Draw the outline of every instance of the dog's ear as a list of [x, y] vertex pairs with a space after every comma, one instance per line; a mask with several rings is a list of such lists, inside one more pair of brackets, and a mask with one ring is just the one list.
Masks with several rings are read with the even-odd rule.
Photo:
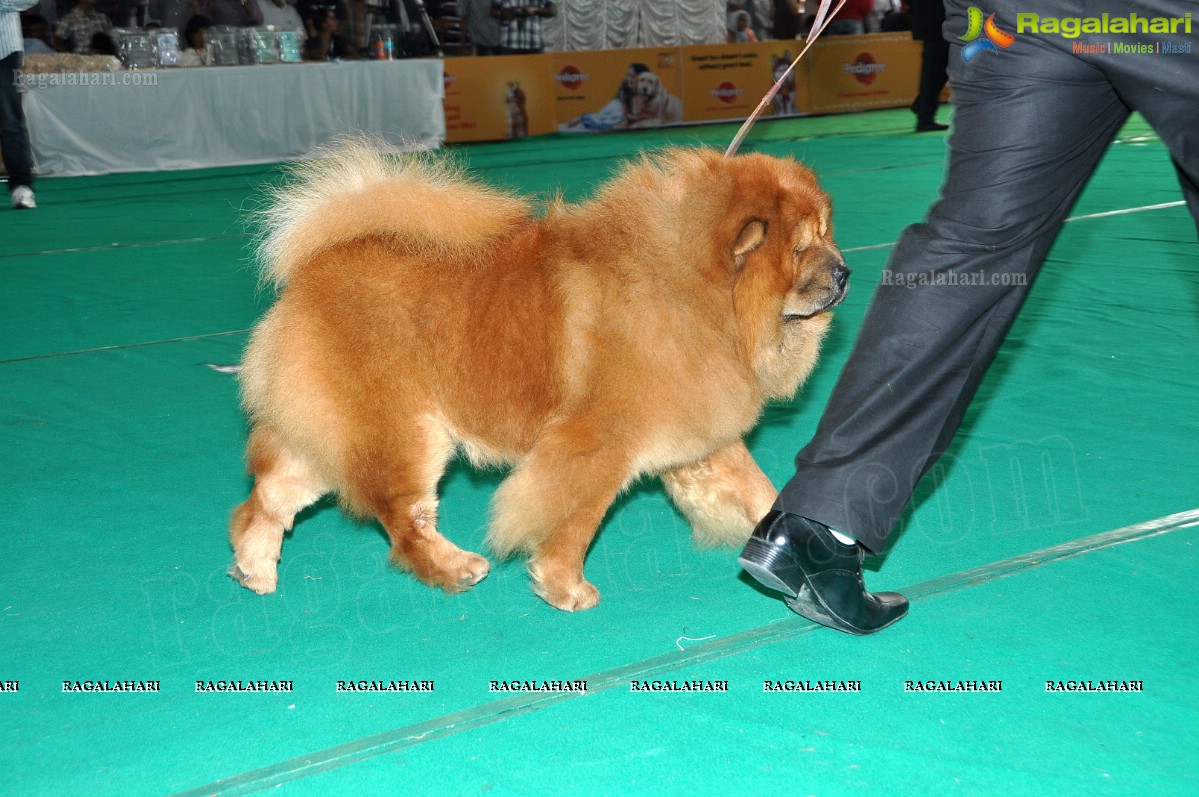
[[759, 247], [765, 239], [767, 228], [766, 222], [760, 219], [753, 218], [746, 223], [736, 238], [732, 252], [736, 269], [740, 270], [749, 254]]

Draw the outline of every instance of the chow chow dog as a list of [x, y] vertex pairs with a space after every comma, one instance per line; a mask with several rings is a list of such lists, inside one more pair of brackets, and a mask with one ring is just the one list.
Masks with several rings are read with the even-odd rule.
[[452, 545], [438, 530], [438, 483], [448, 462], [459, 452], [475, 464], [512, 466], [493, 498], [487, 545], [497, 556], [525, 552], [534, 592], [560, 610], [582, 610], [598, 604], [599, 591], [584, 578], [584, 557], [610, 505], [622, 490], [642, 476], [659, 476], [701, 543], [742, 544], [776, 498], [776, 490], [752, 459], [743, 441], [769, 399], [789, 399], [813, 368], [832, 308], [846, 292], [848, 272], [834, 243], [829, 198], [808, 170], [794, 161], [755, 154], [728, 159], [709, 149], [671, 149], [627, 165], [591, 199], [574, 205], [555, 200], [538, 216], [525, 198], [480, 184], [433, 155], [393, 157], [359, 141], [299, 167], [297, 179], [279, 188], [266, 212], [261, 258], [279, 299], [252, 331], [239, 379], [250, 424], [247, 458], [254, 485], [248, 500], [234, 510], [230, 530], [235, 559], [229, 573], [258, 594], [275, 591], [282, 541], [297, 512], [332, 491], [350, 514], [377, 519], [390, 538], [392, 561], [427, 584], [455, 593], [477, 584], [489, 573], [488, 559]]

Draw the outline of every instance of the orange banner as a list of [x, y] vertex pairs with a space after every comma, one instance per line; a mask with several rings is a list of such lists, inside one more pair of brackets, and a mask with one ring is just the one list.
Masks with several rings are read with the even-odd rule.
[[834, 36], [819, 40], [804, 60], [810, 59], [811, 111], [815, 113], [829, 113], [889, 107], [901, 107], [910, 103], [918, 90], [922, 43], [913, 41], [908, 33]]
[[602, 132], [608, 130], [634, 129], [676, 124], [684, 120], [680, 50], [676, 47], [603, 51], [589, 51], [556, 53], [554, 59], [558, 129], [565, 132]]
[[528, 56], [449, 57], [444, 60], [447, 143], [511, 139], [553, 132], [555, 125], [555, 88], [552, 74], [553, 60], [551, 55]]
[[[600, 51], [564, 52], [531, 56], [445, 58], [445, 106], [448, 142], [498, 140], [558, 131], [591, 132], [664, 126], [683, 123], [740, 120], [747, 117], [801, 49], [802, 40]], [[907, 106], [915, 95], [919, 80], [921, 46], [906, 33], [828, 37], [815, 44], [764, 113], [768, 117]]]
[[[810, 82], [807, 55], [788, 76], [783, 86], [772, 101], [771, 107], [764, 112], [764, 116], [788, 116], [811, 113], [811, 101]], [[789, 41], [766, 41], [757, 46], [763, 51], [764, 65], [769, 67], [769, 85], [773, 85], [786, 71], [788, 67], [801, 50], [804, 43], [798, 40]]]
[[[758, 43], [693, 46], [683, 48], [684, 70], [684, 96], [687, 122], [700, 122], [744, 119], [753, 111], [773, 84], [785, 72], [803, 44], [797, 41], [767, 41]], [[792, 72], [763, 116], [790, 116], [809, 112], [807, 65], [803, 61]]]

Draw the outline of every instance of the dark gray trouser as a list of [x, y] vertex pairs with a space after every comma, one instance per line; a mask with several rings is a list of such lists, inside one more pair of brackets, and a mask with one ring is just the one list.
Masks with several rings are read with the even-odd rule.
[[[1144, 114], [1171, 152], [1189, 209], [1199, 225], [1199, 52], [1183, 55], [1073, 54], [1071, 40], [1053, 35], [1019, 34], [1011, 47], [963, 62], [959, 37], [967, 31], [966, 4], [948, 0], [945, 38], [952, 43], [950, 71], [955, 107], [947, 173], [940, 197], [922, 223], [906, 228], [895, 249], [812, 441], [798, 453], [796, 474], [783, 488], [775, 507], [853, 534], [869, 551], [880, 552], [918, 482], [948, 446], [982, 378], [1011, 325], [1042, 262], [1081, 189], [1131, 109]], [[1137, 13], [1141, 17], [1181, 17], [1194, 4], [1157, 0], [1100, 4], [1047, 0], [1036, 5], [1038, 14], [1062, 18]], [[1194, 19], [1194, 34], [1082, 34], [1079, 43], [1189, 41], [1199, 51], [1199, 18]], [[1029, 10], [1025, 2], [997, 0], [995, 18], [1001, 30], [1016, 34], [1015, 12]], [[923, 280], [958, 284], [904, 285]]]
[[940, 103], [940, 95], [947, 82], [947, 68], [950, 44], [942, 39], [930, 39], [922, 42], [921, 72], [918, 92], [912, 106], [919, 122], [936, 122], [935, 116]]
[[16, 78], [22, 59], [22, 53], [18, 51], [0, 60], [0, 150], [9, 179], [9, 192], [19, 186], [31, 186], [33, 181], [31, 148], [22, 105], [22, 96]]

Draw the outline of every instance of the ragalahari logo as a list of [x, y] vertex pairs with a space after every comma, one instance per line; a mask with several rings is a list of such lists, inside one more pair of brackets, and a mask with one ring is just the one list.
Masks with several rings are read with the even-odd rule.
[[983, 13], [979, 8], [971, 6], [968, 10], [968, 28], [966, 34], [958, 38], [963, 41], [970, 42], [962, 49], [962, 57], [965, 62], [969, 62], [976, 56], [984, 51], [997, 52], [1010, 46], [1015, 40], [1014, 36], [999, 29], [994, 20], [994, 14], [989, 15], [984, 22]]

